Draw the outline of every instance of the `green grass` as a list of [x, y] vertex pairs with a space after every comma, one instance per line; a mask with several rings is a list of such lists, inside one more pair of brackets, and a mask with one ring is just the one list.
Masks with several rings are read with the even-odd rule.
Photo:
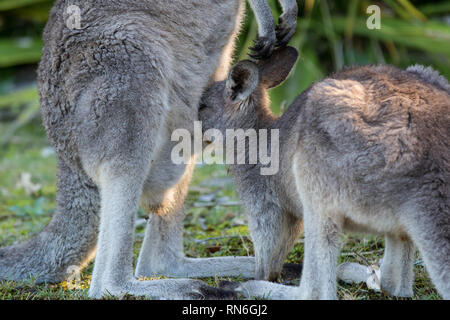
[[[43, 157], [42, 150], [48, 146], [43, 128], [36, 121], [18, 130], [11, 144], [0, 152], [0, 247], [25, 239], [40, 231], [50, 219], [55, 206], [56, 188], [56, 159], [54, 155]], [[196, 168], [186, 203], [185, 236], [184, 245], [186, 255], [192, 257], [209, 257], [235, 255], [244, 256], [253, 254], [253, 247], [249, 238], [243, 210], [240, 206], [226, 206], [196, 207], [200, 197], [209, 194], [215, 194], [215, 198], [229, 201], [238, 201], [236, 192], [225, 167], [216, 165], [206, 166]], [[35, 285], [32, 280], [22, 283], [7, 281], [0, 282], [0, 299], [54, 299], [59, 300], [86, 299], [93, 265], [91, 264], [81, 273], [80, 289], [71, 289], [67, 282], [50, 285]], [[343, 235], [343, 245], [339, 262], [350, 261], [362, 263], [367, 262], [374, 264], [383, 256], [383, 239], [379, 237], [359, 237], [352, 235]], [[413, 299], [440, 299], [421, 264], [415, 266], [416, 279]], [[367, 289], [366, 284], [352, 285], [339, 284], [338, 291], [340, 299], [393, 299]], [[41, 185], [41, 189], [34, 193], [28, 194], [16, 185], [24, 171], [32, 174], [32, 183]], [[303, 259], [303, 238], [300, 238], [285, 262], [300, 263]], [[135, 259], [143, 239], [144, 225], [137, 227], [137, 240], [135, 244]], [[239, 278], [213, 278], [202, 279], [214, 286], [221, 280], [241, 281]], [[284, 279], [290, 284], [298, 284], [298, 279]], [[145, 218], [144, 212], [139, 211], [138, 218]], [[0, 136], [5, 127], [0, 124]], [[139, 297], [125, 297], [129, 299], [139, 299]], [[106, 297], [111, 300], [116, 297]]]

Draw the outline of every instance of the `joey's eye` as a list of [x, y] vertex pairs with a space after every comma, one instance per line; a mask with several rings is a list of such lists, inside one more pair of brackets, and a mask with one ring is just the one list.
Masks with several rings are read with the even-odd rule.
[[205, 103], [200, 103], [199, 110], [200, 110], [204, 109], [208, 107]]

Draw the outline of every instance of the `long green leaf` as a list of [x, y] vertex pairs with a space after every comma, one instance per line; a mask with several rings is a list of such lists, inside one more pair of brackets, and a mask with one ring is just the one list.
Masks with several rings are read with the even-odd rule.
[[1, 0], [0, 3], [0, 11], [4, 11], [23, 7], [34, 4], [46, 2], [51, 2], [48, 0]]
[[7, 67], [30, 63], [38, 62], [41, 56], [42, 47], [43, 43], [41, 39], [35, 38], [25, 37], [27, 38], [13, 39], [0, 39], [0, 67]]
[[[381, 22], [381, 29], [377, 29], [371, 30], [366, 27], [366, 18], [357, 18], [355, 24], [354, 33], [365, 37], [382, 40], [390, 41], [426, 51], [432, 53], [442, 53], [450, 58], [450, 27], [442, 23], [433, 21], [416, 25], [409, 22], [402, 21], [397, 19], [383, 18]], [[332, 19], [335, 30], [341, 33], [345, 32], [347, 23], [345, 17], [335, 17]], [[320, 24], [316, 24], [315, 27], [322, 28]]]
[[426, 21], [427, 19], [424, 14], [417, 9], [409, 0], [397, 0], [397, 2], [401, 4], [405, 10], [407, 10], [410, 15], [415, 18], [421, 21]]
[[432, 3], [423, 5], [419, 7], [419, 9], [422, 13], [426, 15], [443, 14], [448, 14], [450, 11], [450, 2], [446, 1], [448, 2], [438, 3]]

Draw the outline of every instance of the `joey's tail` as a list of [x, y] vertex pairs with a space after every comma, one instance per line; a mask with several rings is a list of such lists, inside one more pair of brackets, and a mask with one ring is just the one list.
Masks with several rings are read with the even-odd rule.
[[41, 232], [32, 238], [16, 245], [0, 248], [0, 279], [19, 281], [27, 280], [31, 277], [35, 278], [37, 283], [48, 282], [53, 283], [63, 281], [74, 271], [74, 267], [84, 267], [93, 257], [95, 253], [99, 220], [99, 194], [96, 186], [92, 184], [86, 176], [73, 170], [60, 160], [59, 166], [58, 183], [57, 208], [51, 221]]

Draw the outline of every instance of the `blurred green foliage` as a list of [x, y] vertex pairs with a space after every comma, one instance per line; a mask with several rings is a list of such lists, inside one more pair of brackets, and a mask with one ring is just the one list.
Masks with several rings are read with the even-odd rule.
[[[299, 6], [298, 30], [291, 42], [300, 51], [300, 58], [290, 78], [281, 86], [271, 91], [274, 112], [279, 113], [303, 90], [316, 81], [346, 65], [359, 65], [383, 63], [390, 63], [403, 68], [416, 63], [433, 66], [449, 79], [450, 75], [450, 2], [446, 0], [440, 1], [418, 0], [385, 0], [381, 1], [355, 0], [298, 0]], [[38, 114], [36, 89], [34, 83], [36, 64], [40, 60], [42, 44], [41, 34], [53, 2], [52, 0], [0, 0], [0, 122], [7, 123], [9, 128], [0, 129], [0, 145], [7, 143], [17, 128], [29, 122]], [[257, 35], [257, 25], [252, 13], [249, 9], [247, 18], [239, 38], [236, 59], [247, 59], [248, 49]], [[369, 15], [366, 11], [367, 6], [377, 4], [381, 9], [381, 29], [370, 30], [366, 26], [366, 21]], [[281, 14], [281, 8], [277, 0], [269, 0], [275, 19]]]

